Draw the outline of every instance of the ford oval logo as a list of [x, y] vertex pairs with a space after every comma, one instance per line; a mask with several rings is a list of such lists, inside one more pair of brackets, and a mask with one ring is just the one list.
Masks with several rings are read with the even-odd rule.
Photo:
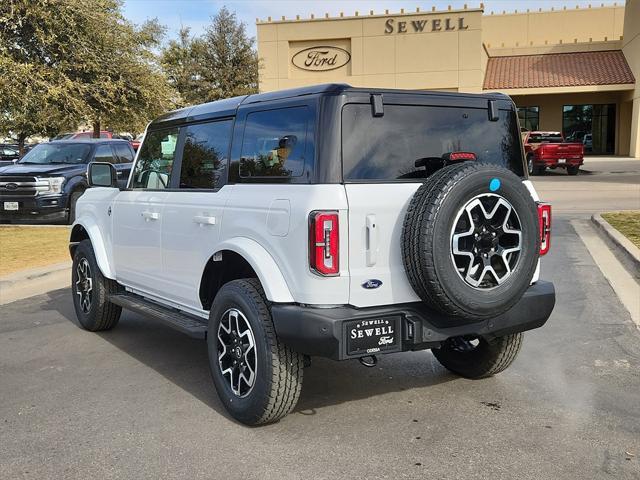
[[383, 283], [381, 280], [375, 279], [372, 279], [368, 280], [362, 284], [362, 287], [366, 289], [375, 289], [380, 287]]
[[351, 57], [349, 52], [339, 47], [325, 46], [318, 46], [304, 49], [295, 54], [292, 58], [292, 63], [297, 67], [304, 70], [313, 71], [328, 71], [337, 69], [349, 63]]
[[5, 189], [8, 190], [16, 190], [18, 187], [19, 186], [15, 183], [9, 183], [5, 184]]

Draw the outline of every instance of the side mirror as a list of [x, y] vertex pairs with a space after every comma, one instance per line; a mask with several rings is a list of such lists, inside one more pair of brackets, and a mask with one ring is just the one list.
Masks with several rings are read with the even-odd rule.
[[107, 187], [118, 188], [117, 179], [117, 173], [115, 168], [112, 164], [104, 162], [93, 162], [88, 165], [87, 172], [87, 178], [90, 187]]

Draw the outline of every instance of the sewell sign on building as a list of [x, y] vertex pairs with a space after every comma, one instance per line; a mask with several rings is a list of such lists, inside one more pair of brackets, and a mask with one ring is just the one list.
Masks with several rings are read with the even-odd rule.
[[424, 19], [405, 21], [399, 21], [393, 18], [388, 19], [385, 24], [384, 34], [401, 33], [406, 33], [410, 31], [417, 33], [462, 30], [468, 29], [468, 25], [465, 24], [464, 17], [452, 18], [447, 17], [443, 19], [437, 18], [429, 20]]

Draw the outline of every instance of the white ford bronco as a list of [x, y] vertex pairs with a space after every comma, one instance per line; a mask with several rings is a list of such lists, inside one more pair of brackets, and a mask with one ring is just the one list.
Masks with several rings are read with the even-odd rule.
[[527, 177], [516, 108], [508, 96], [368, 89], [332, 84], [227, 99], [174, 111], [150, 122], [125, 188], [118, 188], [117, 173], [111, 164], [91, 163], [87, 172], [90, 188], [79, 200], [70, 240], [73, 300], [80, 326], [93, 332], [115, 328], [123, 308], [141, 313], [207, 342], [211, 374], [222, 403], [236, 420], [251, 425], [275, 422], [293, 410], [300, 395], [304, 367], [314, 355], [338, 360], [357, 359], [371, 367], [379, 355], [430, 348], [437, 360], [450, 371], [471, 379], [490, 376], [508, 368], [519, 351], [523, 332], [544, 325], [556, 303], [553, 284], [539, 280], [539, 258], [549, 249], [551, 210], [541, 202]]

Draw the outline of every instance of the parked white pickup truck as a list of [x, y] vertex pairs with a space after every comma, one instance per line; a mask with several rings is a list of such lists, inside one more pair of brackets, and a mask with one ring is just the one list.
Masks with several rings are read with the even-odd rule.
[[276, 421], [294, 409], [300, 393], [304, 366], [312, 355], [340, 360], [359, 359], [366, 365], [375, 365], [377, 355], [428, 348], [447, 369], [472, 379], [494, 375], [510, 365], [521, 346], [522, 332], [544, 325], [556, 302], [553, 284], [538, 279], [539, 259], [549, 248], [550, 206], [540, 203], [527, 175], [515, 106], [507, 96], [366, 89], [332, 84], [228, 99], [174, 111], [149, 124], [126, 188], [118, 188], [115, 169], [107, 163], [90, 163], [87, 173], [91, 188], [79, 199], [70, 247], [73, 263], [72, 295], [80, 326], [92, 331], [109, 330], [117, 324], [123, 308], [139, 312], [207, 341], [212, 376], [221, 401], [235, 419], [251, 425]]

